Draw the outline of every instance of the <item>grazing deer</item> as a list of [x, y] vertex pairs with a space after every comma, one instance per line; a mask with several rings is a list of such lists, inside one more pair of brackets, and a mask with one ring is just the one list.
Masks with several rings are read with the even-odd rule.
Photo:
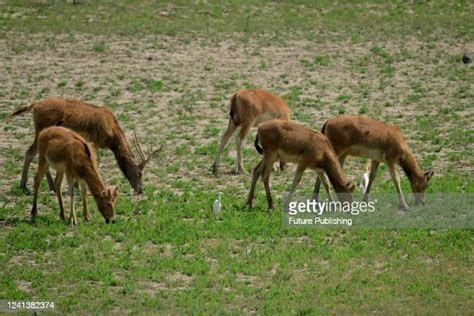
[[67, 128], [52, 126], [41, 131], [38, 138], [39, 158], [38, 170], [35, 178], [34, 185], [33, 205], [31, 213], [32, 218], [37, 217], [37, 200], [38, 190], [42, 179], [50, 166], [57, 171], [55, 183], [56, 193], [60, 209], [60, 218], [64, 220], [65, 218], [61, 192], [61, 185], [65, 173], [70, 191], [70, 221], [73, 225], [77, 225], [77, 220], [74, 205], [74, 185], [75, 181], [79, 181], [82, 195], [84, 218], [88, 222], [91, 218], [87, 208], [87, 185], [97, 204], [99, 210], [107, 223], [115, 219], [114, 207], [117, 194], [117, 187], [106, 188], [101, 180], [96, 162], [95, 152], [80, 135]]
[[[402, 210], [407, 210], [409, 209], [402, 192], [400, 182], [400, 178], [396, 166], [400, 165], [408, 177], [417, 205], [424, 204], [424, 193], [433, 174], [433, 171], [427, 171], [423, 172], [419, 167], [414, 156], [397, 126], [391, 125], [362, 116], [355, 116], [343, 115], [327, 120], [323, 126], [322, 131], [330, 141], [337, 155], [342, 167], [345, 159], [348, 155], [353, 156], [363, 157], [371, 159], [371, 163], [369, 179], [363, 200], [368, 201], [370, 189], [375, 178], [379, 164], [383, 162], [387, 164], [391, 178], [395, 184], [399, 199], [399, 205]], [[319, 191], [319, 186], [320, 180], [318, 179], [314, 189]]]
[[[228, 141], [236, 129], [241, 127], [236, 139], [237, 143], [237, 168], [236, 173], [247, 173], [243, 165], [242, 150], [242, 144], [251, 128], [256, 127], [263, 122], [275, 119], [290, 120], [290, 115], [287, 103], [279, 97], [265, 90], [255, 89], [249, 90], [243, 89], [234, 93], [230, 101], [230, 115], [227, 129], [223, 135], [213, 164], [211, 167], [212, 172], [217, 176], [220, 157]], [[284, 165], [279, 165], [283, 169]]]
[[261, 162], [254, 168], [252, 182], [248, 197], [247, 206], [252, 207], [256, 183], [259, 177], [262, 176], [265, 188], [269, 209], [273, 209], [273, 204], [269, 184], [269, 180], [272, 169], [273, 163], [279, 159], [284, 162], [292, 162], [297, 164], [297, 168], [290, 191], [289, 198], [291, 200], [293, 194], [302, 177], [303, 172], [308, 168], [315, 170], [321, 176], [325, 173], [328, 177], [338, 196], [341, 201], [352, 201], [352, 193], [355, 187], [353, 183], [347, 181], [343, 173], [336, 155], [326, 137], [322, 134], [311, 130], [299, 124], [290, 121], [274, 120], [260, 124], [258, 129], [255, 144], [257, 151], [263, 155]]
[[[25, 153], [25, 157], [20, 185], [24, 191], [28, 191], [26, 186], [29, 167], [33, 159], [37, 153], [38, 137], [42, 130], [51, 126], [61, 126], [72, 129], [80, 134], [96, 148], [108, 148], [113, 152], [119, 167], [133, 188], [136, 193], [142, 193], [142, 176], [144, 167], [151, 157], [162, 148], [150, 153], [146, 159], [140, 149], [141, 162], [136, 163], [125, 136], [119, 124], [110, 109], [104, 107], [100, 107], [77, 100], [72, 99], [54, 98], [50, 98], [33, 104], [28, 107], [24, 107], [13, 112], [11, 117], [32, 111], [35, 131], [35, 135], [34, 142]], [[48, 180], [51, 190], [55, 188], [51, 177], [48, 171]], [[136, 146], [139, 147], [138, 139], [135, 137]]]

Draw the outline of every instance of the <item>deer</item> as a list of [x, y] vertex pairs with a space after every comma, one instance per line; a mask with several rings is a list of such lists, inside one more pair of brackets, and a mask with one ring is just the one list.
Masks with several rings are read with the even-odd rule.
[[[110, 149], [113, 153], [120, 169], [138, 195], [142, 193], [142, 183], [143, 169], [152, 156], [161, 151], [162, 147], [154, 151], [150, 150], [147, 157], [145, 157], [135, 133], [135, 146], [142, 161], [137, 162], [129, 147], [126, 137], [117, 120], [110, 109], [106, 107], [100, 107], [75, 99], [53, 97], [44, 100], [16, 110], [10, 115], [9, 119], [16, 116], [33, 111], [33, 119], [35, 135], [33, 144], [26, 150], [21, 180], [20, 187], [24, 192], [28, 193], [27, 185], [28, 172], [30, 164], [37, 153], [38, 142], [38, 138], [41, 131], [51, 126], [62, 126], [73, 130], [79, 133], [97, 149]], [[54, 191], [54, 184], [49, 171], [47, 177], [50, 189]]]
[[[297, 123], [283, 120], [274, 120], [262, 123], [258, 128], [255, 143], [255, 147], [258, 152], [263, 155], [262, 159], [253, 171], [252, 181], [247, 201], [247, 207], [252, 208], [256, 184], [259, 177], [262, 177], [266, 193], [268, 208], [273, 210], [273, 201], [271, 195], [269, 183], [270, 176], [273, 169], [273, 163], [280, 158], [280, 161], [296, 163], [297, 167], [289, 194], [290, 201], [300, 181], [305, 170], [309, 168], [316, 171], [319, 176], [327, 174], [330, 182], [334, 188], [340, 201], [352, 202], [352, 196], [355, 186], [352, 182], [346, 180], [338, 159], [328, 139], [322, 134]], [[329, 186], [325, 181], [325, 186]]]
[[[342, 167], [347, 156], [354, 156], [367, 158], [371, 159], [369, 180], [364, 195], [364, 200], [369, 201], [369, 193], [376, 176], [377, 170], [381, 162], [387, 165], [391, 178], [395, 185], [399, 201], [399, 208], [403, 211], [409, 210], [400, 185], [400, 178], [396, 165], [400, 166], [408, 178], [412, 191], [415, 196], [416, 205], [423, 205], [425, 201], [424, 193], [428, 186], [430, 180], [435, 173], [431, 170], [424, 171], [420, 169], [414, 156], [403, 136], [399, 127], [378, 121], [365, 116], [358, 116], [342, 115], [330, 119], [325, 122], [321, 131], [330, 141], [339, 160]], [[320, 179], [317, 179], [315, 186], [315, 192], [319, 191]]]
[[32, 205], [31, 216], [34, 221], [37, 215], [37, 199], [39, 187], [43, 177], [50, 167], [56, 170], [55, 187], [60, 210], [60, 219], [66, 220], [62, 199], [61, 186], [65, 175], [69, 185], [70, 199], [70, 213], [69, 220], [72, 225], [77, 225], [77, 221], [74, 204], [74, 183], [79, 181], [82, 196], [84, 220], [90, 222], [91, 216], [87, 207], [87, 185], [98, 206], [99, 211], [104, 218], [106, 223], [113, 222], [115, 217], [114, 207], [117, 194], [117, 187], [106, 187], [101, 179], [97, 165], [96, 155], [94, 151], [84, 138], [77, 133], [69, 129], [59, 126], [53, 126], [42, 130], [39, 134], [38, 139], [39, 162], [37, 172], [34, 181], [33, 206]]
[[[247, 174], [243, 164], [242, 149], [242, 145], [247, 135], [252, 127], [257, 127], [263, 122], [275, 119], [290, 120], [290, 112], [287, 103], [280, 97], [270, 92], [259, 89], [241, 89], [234, 93], [230, 100], [230, 109], [227, 129], [222, 136], [220, 142], [213, 165], [211, 166], [211, 170], [214, 175], [218, 175], [220, 157], [228, 141], [235, 131], [240, 128], [239, 133], [236, 138], [237, 156], [237, 165], [236, 174]], [[284, 164], [280, 164], [280, 168], [284, 170]]]

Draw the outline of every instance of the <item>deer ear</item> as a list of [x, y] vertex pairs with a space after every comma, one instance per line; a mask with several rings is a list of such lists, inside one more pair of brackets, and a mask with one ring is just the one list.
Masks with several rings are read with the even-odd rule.
[[431, 179], [434, 174], [434, 171], [430, 170], [426, 171], [424, 173], [424, 178], [425, 178], [427, 182]]
[[109, 193], [109, 190], [107, 189], [102, 191], [101, 190], [100, 194], [102, 198], [107, 198]]
[[117, 196], [118, 191], [118, 187], [117, 186], [113, 186], [110, 190], [111, 190], [111, 195], [112, 199], [115, 199]]

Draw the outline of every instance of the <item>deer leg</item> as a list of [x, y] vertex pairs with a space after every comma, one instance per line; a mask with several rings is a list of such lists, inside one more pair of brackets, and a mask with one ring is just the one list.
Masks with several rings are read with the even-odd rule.
[[37, 147], [38, 143], [37, 141], [37, 137], [35, 137], [34, 143], [26, 150], [25, 155], [24, 163], [23, 167], [21, 180], [20, 183], [20, 187], [24, 193], [28, 194], [30, 192], [29, 191], [26, 185], [28, 176], [29, 168], [30, 165], [37, 153]]
[[[323, 182], [323, 186], [328, 195], [330, 201], [334, 200], [330, 191], [329, 180], [326, 174], [325, 173], [321, 174], [318, 174], [313, 192], [313, 200], [319, 201], [319, 194], [320, 190], [321, 182]], [[344, 164], [347, 154], [344, 154], [338, 157], [341, 168], [342, 168]]]
[[237, 127], [233, 121], [232, 118], [229, 118], [228, 126], [227, 129], [221, 138], [220, 143], [213, 165], [211, 166], [211, 170], [213, 174], [217, 175], [218, 173], [218, 167], [219, 165], [220, 157], [228, 141], [232, 135], [235, 131]]
[[60, 219], [64, 220], [66, 219], [64, 209], [62, 198], [62, 195], [61, 188], [64, 175], [64, 172], [57, 171], [56, 176], [55, 183], [56, 193], [60, 210], [60, 214], [59, 212]]
[[400, 182], [400, 178], [398, 172], [396, 168], [396, 164], [392, 163], [391, 162], [388, 166], [391, 178], [395, 184], [399, 199], [399, 206], [403, 211], [407, 211], [409, 208], [406, 202], [402, 192]]
[[299, 164], [297, 167], [293, 180], [292, 184], [288, 197], [288, 201], [292, 202], [293, 195], [297, 187], [301, 180], [305, 168], [303, 165]]
[[324, 173], [321, 176], [320, 174], [320, 178], [322, 181], [323, 186], [328, 196], [329, 201], [334, 201], [332, 194], [330, 189], [328, 176]]
[[313, 200], [319, 201], [319, 197], [320, 187], [321, 183], [322, 183], [325, 190], [328, 195], [329, 202], [334, 200], [331, 192], [329, 184], [329, 180], [326, 174], [324, 173], [318, 173], [318, 174], [314, 188], [313, 193], [313, 197], [312, 195]]
[[313, 192], [313, 197], [312, 195], [313, 200], [319, 201], [319, 196], [321, 181], [321, 175], [318, 175], [316, 180]]
[[50, 189], [50, 191], [54, 192], [56, 191], [55, 186], [55, 184], [52, 178], [52, 176], [49, 169], [46, 174], [47, 182], [48, 180], [48, 185]]
[[236, 173], [239, 174], [247, 174], [247, 172], [244, 167], [243, 164], [242, 148], [242, 144], [245, 140], [248, 133], [250, 129], [253, 124], [245, 124], [247, 125], [242, 125], [242, 126], [236, 139], [237, 151], [237, 168]]
[[342, 168], [345, 162], [346, 156], [347, 158], [347, 154], [342, 154], [344, 155], [339, 156], [339, 162], [341, 166], [341, 168]]
[[264, 160], [263, 158], [255, 168], [254, 167], [252, 178], [251, 188], [250, 188], [248, 197], [247, 201], [247, 205], [251, 208], [252, 208], [252, 204], [253, 202], [255, 189], [258, 178], [262, 175], [264, 167]]
[[380, 164], [380, 162], [375, 160], [372, 160], [370, 169], [371, 168], [370, 172], [369, 179], [367, 186], [366, 192], [364, 194], [364, 201], [367, 202], [368, 202], [369, 198], [369, 193], [372, 185], [375, 179], [378, 168]]
[[270, 176], [273, 169], [273, 164], [276, 160], [276, 156], [275, 159], [271, 158], [267, 158], [264, 162], [264, 166], [262, 178], [264, 184], [269, 210], [273, 210], [274, 208], [269, 183]]
[[70, 198], [70, 215], [69, 219], [71, 224], [73, 225], [77, 225], [77, 220], [75, 212], [74, 199], [74, 182], [76, 182], [72, 179], [68, 179], [69, 188]]
[[86, 221], [90, 221], [91, 219], [91, 215], [88, 210], [87, 199], [87, 190], [86, 183], [82, 181], [81, 181], [80, 185], [82, 197], [83, 205], [83, 212], [84, 220]]
[[99, 164], [99, 146], [94, 144], [91, 144], [92, 150], [95, 152], [96, 156], [96, 163], [98, 167]]
[[32, 219], [36, 217], [37, 215], [37, 197], [39, 188], [41, 181], [49, 167], [49, 165], [46, 160], [43, 156], [40, 156], [37, 173], [34, 180], [34, 185], [33, 204], [31, 214]]

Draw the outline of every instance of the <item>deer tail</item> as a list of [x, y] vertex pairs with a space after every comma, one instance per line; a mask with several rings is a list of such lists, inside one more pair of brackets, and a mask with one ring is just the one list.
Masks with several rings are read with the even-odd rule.
[[36, 103], [34, 103], [29, 106], [23, 107], [15, 110], [7, 117], [6, 122], [8, 122], [15, 116], [21, 115], [23, 114], [31, 111]]
[[259, 141], [258, 133], [257, 132], [256, 138], [254, 142], [254, 145], [258, 153], [262, 155], [264, 152], [262, 147], [260, 146]]
[[327, 121], [326, 121], [323, 126], [321, 130], [321, 133], [324, 134], [325, 134], [326, 127], [327, 123]]
[[230, 114], [229, 112], [230, 118], [233, 122], [235, 126], [237, 126], [241, 123], [240, 120], [237, 107], [238, 107], [237, 102], [237, 93], [235, 93], [232, 97], [230, 103]]
[[84, 149], [88, 158], [91, 158], [92, 154], [91, 155], [91, 151], [87, 143], [83, 143]]

